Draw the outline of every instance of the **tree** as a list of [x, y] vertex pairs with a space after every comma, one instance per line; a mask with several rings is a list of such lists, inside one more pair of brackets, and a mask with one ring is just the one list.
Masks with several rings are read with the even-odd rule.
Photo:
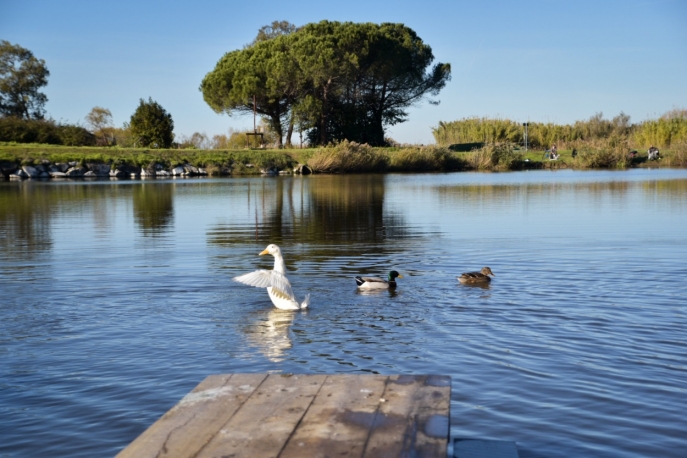
[[0, 114], [27, 119], [43, 119], [45, 111], [43, 107], [47, 101], [47, 96], [39, 91], [41, 87], [46, 86], [49, 73], [44, 60], [35, 58], [32, 52], [18, 45], [14, 45], [3, 39], [0, 43]]
[[174, 138], [173, 129], [174, 126], [171, 114], [167, 113], [158, 103], [149, 98], [148, 103], [140, 98], [140, 104], [131, 118], [129, 125], [132, 134], [135, 139], [135, 144], [139, 146], [158, 148], [169, 148]]
[[346, 139], [373, 145], [384, 145], [384, 127], [403, 122], [407, 119], [407, 109], [428, 95], [436, 96], [450, 79], [451, 64], [439, 63], [429, 68], [434, 58], [430, 47], [422, 42], [414, 31], [402, 24], [385, 23], [380, 25], [368, 23], [362, 24], [322, 21], [302, 27], [295, 35], [301, 40], [293, 46], [297, 61], [311, 87], [311, 95], [320, 101], [319, 119], [310, 134], [311, 139], [321, 144]]
[[260, 42], [248, 48], [227, 53], [220, 60], [213, 71], [206, 75], [200, 86], [204, 99], [214, 111], [230, 115], [234, 113], [252, 114], [255, 109], [255, 113], [270, 120], [270, 128], [277, 134], [277, 146], [282, 147], [283, 131], [282, 124], [288, 117], [292, 105], [299, 95], [300, 81], [298, 70], [289, 52], [287, 36], [281, 35], [274, 39]]
[[96, 106], [89, 113], [85, 118], [87, 123], [91, 128], [91, 132], [96, 136], [96, 140], [99, 145], [111, 145], [114, 141], [114, 133], [112, 115], [109, 109]]
[[280, 147], [284, 131], [283, 123], [288, 121], [287, 144], [296, 123], [309, 128], [308, 136], [312, 143], [324, 144], [345, 139], [377, 145], [384, 145], [384, 127], [406, 121], [408, 108], [428, 95], [436, 96], [450, 78], [451, 65], [439, 63], [429, 68], [434, 58], [430, 47], [422, 42], [413, 30], [401, 24], [362, 24], [323, 21], [281, 33], [276, 22], [247, 48], [227, 53], [204, 79], [200, 88], [207, 103], [218, 113], [251, 113], [255, 102], [255, 111], [270, 120], [270, 127], [278, 134]]
[[277, 37], [283, 35], [287, 35], [297, 30], [297, 27], [293, 24], [286, 21], [273, 21], [270, 25], [266, 25], [260, 28], [256, 37], [253, 42], [250, 46], [262, 41], [266, 41]]

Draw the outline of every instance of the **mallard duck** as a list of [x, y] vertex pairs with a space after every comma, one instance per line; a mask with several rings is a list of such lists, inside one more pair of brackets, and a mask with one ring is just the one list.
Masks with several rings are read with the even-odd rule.
[[266, 288], [269, 296], [273, 304], [278, 308], [284, 310], [298, 310], [307, 308], [309, 304], [310, 294], [306, 295], [304, 300], [301, 304], [296, 300], [289, 281], [285, 275], [285, 266], [282, 254], [280, 248], [276, 245], [270, 243], [259, 255], [271, 254], [275, 259], [273, 270], [258, 270], [250, 273], [235, 277], [234, 280], [251, 286], [257, 287]]
[[469, 272], [463, 273], [457, 278], [461, 283], [466, 284], [483, 284], [488, 283], [492, 280], [488, 275], [495, 276], [489, 267], [483, 267], [480, 272]]
[[355, 279], [359, 289], [384, 289], [395, 288], [397, 285], [395, 279], [404, 277], [397, 272], [398, 271], [393, 270], [388, 273], [387, 280], [377, 277], [366, 277], [356, 276]]

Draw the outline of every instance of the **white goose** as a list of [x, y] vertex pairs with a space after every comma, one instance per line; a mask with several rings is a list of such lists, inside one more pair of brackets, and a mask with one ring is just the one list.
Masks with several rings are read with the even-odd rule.
[[275, 259], [273, 270], [259, 270], [233, 278], [234, 280], [255, 287], [267, 288], [267, 292], [275, 307], [284, 310], [298, 310], [307, 308], [310, 300], [310, 294], [306, 295], [304, 301], [299, 304], [294, 295], [289, 281], [285, 275], [285, 266], [282, 254], [280, 248], [276, 245], [270, 243], [259, 255], [271, 254]]

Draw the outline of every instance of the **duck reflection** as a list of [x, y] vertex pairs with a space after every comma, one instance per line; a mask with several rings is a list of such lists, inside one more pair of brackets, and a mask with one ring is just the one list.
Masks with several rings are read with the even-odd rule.
[[356, 294], [363, 296], [382, 296], [392, 298], [397, 296], [398, 292], [394, 289], [387, 289], [367, 290], [356, 288]]
[[244, 329], [246, 337], [248, 343], [256, 346], [261, 353], [272, 362], [280, 362], [284, 360], [287, 353], [292, 347], [293, 343], [290, 333], [290, 328], [295, 317], [294, 311], [276, 309], [272, 309], [257, 316], [255, 322]]

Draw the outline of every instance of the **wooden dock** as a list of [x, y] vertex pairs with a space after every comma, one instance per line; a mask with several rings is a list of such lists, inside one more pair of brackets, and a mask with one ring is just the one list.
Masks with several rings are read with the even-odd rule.
[[118, 458], [167, 457], [295, 457], [446, 457], [449, 433], [451, 379], [447, 376], [429, 375], [295, 375], [273, 374], [224, 374], [209, 376], [120, 453]]

